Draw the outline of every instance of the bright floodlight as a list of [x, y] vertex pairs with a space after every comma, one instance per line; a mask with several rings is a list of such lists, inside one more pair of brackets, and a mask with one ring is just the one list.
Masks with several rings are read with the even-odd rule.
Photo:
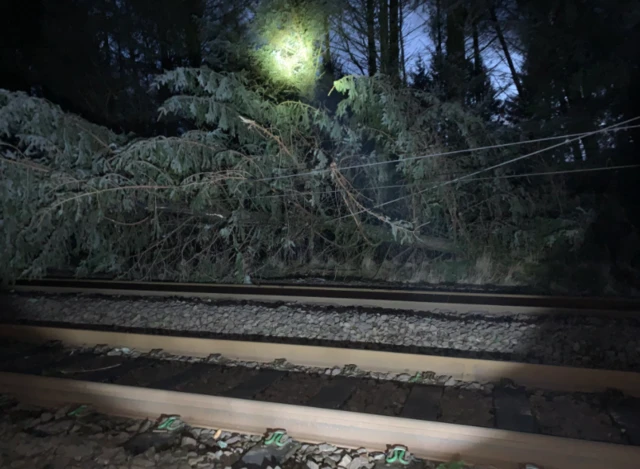
[[271, 43], [272, 53], [272, 70], [270, 70], [274, 77], [290, 82], [295, 82], [301, 79], [310, 72], [315, 74], [315, 66], [313, 58], [313, 45], [311, 40], [305, 40], [302, 34], [281, 31]]

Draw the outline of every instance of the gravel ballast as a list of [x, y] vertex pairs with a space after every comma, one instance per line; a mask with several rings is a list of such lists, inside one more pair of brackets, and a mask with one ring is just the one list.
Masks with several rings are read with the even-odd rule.
[[[78, 406], [46, 408], [8, 402], [0, 394], [0, 467], [15, 469], [87, 469], [91, 468], [120, 469], [156, 468], [161, 469], [231, 469], [373, 469], [385, 459], [383, 452], [342, 448], [326, 443], [317, 445], [289, 440], [285, 446], [291, 450], [273, 459], [264, 459], [265, 454], [269, 455], [262, 436], [233, 433], [219, 430], [184, 426], [171, 432], [157, 433], [157, 422], [109, 416], [85, 408], [81, 414], [73, 415]], [[484, 469], [479, 466], [447, 464], [415, 459], [408, 467], [412, 469], [430, 469], [454, 467], [462, 469]]]
[[558, 315], [531, 316], [517, 315], [498, 316], [480, 313], [476, 314], [443, 312], [413, 314], [372, 308], [346, 308], [293, 304], [236, 303], [166, 298], [147, 298], [74, 295], [37, 295], [5, 294], [1, 298], [3, 313], [0, 319], [9, 322], [40, 322], [112, 327], [158, 332], [185, 333], [236, 339], [261, 340], [357, 347], [443, 355], [619, 370], [640, 371], [640, 321], [632, 319]]

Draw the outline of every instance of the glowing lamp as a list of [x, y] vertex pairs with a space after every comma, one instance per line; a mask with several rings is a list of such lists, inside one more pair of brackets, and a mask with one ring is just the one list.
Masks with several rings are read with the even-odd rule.
[[271, 42], [272, 72], [275, 77], [292, 82], [302, 79], [309, 73], [315, 74], [315, 69], [313, 48], [313, 44], [311, 40], [307, 40], [300, 34], [281, 31]]

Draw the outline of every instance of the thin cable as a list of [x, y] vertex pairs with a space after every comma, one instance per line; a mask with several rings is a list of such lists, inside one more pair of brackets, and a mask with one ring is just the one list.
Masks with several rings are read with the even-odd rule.
[[[467, 179], [464, 181], [468, 182], [487, 180], [506, 179], [556, 175], [567, 174], [628, 169], [640, 168], [640, 164], [635, 164], [631, 165], [625, 165], [602, 167], [574, 169], [572, 170], [559, 170], [543, 172], [522, 173], [509, 175], [495, 176]], [[287, 198], [298, 195], [324, 195], [341, 193], [342, 189], [331, 189], [333, 190], [315, 191], [316, 192], [308, 191], [304, 192], [300, 191], [289, 191], [285, 193], [251, 197], [247, 200], [265, 199], [267, 198], [272, 199]], [[371, 186], [360, 188], [354, 188], [358, 191], [362, 191], [378, 189], [409, 188], [423, 185], [420, 183], [415, 183], [411, 184], [401, 184], [381, 186]], [[435, 176], [441, 176], [444, 174], [453, 174], [451, 173], [441, 173]]]
[[508, 175], [488, 177], [476, 178], [469, 179], [466, 181], [479, 181], [483, 180], [506, 179], [525, 177], [530, 177], [550, 175], [592, 172], [625, 169], [640, 168], [640, 164], [635, 164], [633, 165], [625, 165], [606, 167], [587, 168], [570, 170], [562, 170], [543, 172], [531, 173], [527, 173]]
[[[607, 167], [586, 168], [571, 170], [561, 170], [544, 172], [528, 173], [478, 178], [469, 179], [467, 182], [475, 181], [501, 179], [521, 178], [525, 177], [548, 176], [577, 173], [615, 170], [640, 168], [640, 163], [633, 165], [623, 165]], [[277, 198], [288, 198], [297, 195], [310, 195], [333, 194], [343, 191], [336, 189], [331, 191], [309, 192], [293, 192], [286, 194], [279, 194], [256, 197], [250, 197], [246, 199], [250, 201], [258, 199]], [[377, 189], [400, 188], [413, 187], [420, 184], [417, 183], [413, 184], [394, 185], [382, 186], [373, 186], [357, 189], [360, 190]], [[226, 198], [213, 199], [219, 202], [223, 202], [227, 200]], [[305, 198], [304, 202], [309, 202]], [[342, 217], [337, 219], [338, 220], [346, 217]]]
[[[429, 190], [438, 188], [455, 183], [482, 173], [488, 171], [516, 162], [573, 142], [589, 136], [610, 131], [615, 128], [617, 128], [629, 123], [640, 119], [640, 115], [631, 119], [609, 126], [605, 128], [583, 134], [579, 137], [573, 138], [557, 144], [514, 158], [468, 174], [464, 176], [450, 180], [434, 186], [430, 187], [418, 192], [419, 195]], [[385, 202], [376, 205], [367, 210], [369, 210], [375, 209], [406, 199], [414, 194], [410, 194]], [[363, 213], [368, 212], [365, 209], [360, 211], [331, 220], [336, 221]]]
[[[616, 126], [625, 124], [624, 122], [603, 129], [599, 129], [595, 131], [580, 133], [568, 134], [560, 136], [539, 138], [535, 139], [480, 147], [416, 156], [395, 160], [380, 161], [347, 166], [337, 168], [341, 171], [394, 163], [399, 163], [437, 157], [454, 155], [464, 153], [503, 148], [520, 145], [536, 143], [561, 139], [567, 139], [571, 137], [577, 137], [578, 140], [585, 137], [601, 132], [612, 132], [626, 130], [640, 127], [640, 125], [621, 127]], [[265, 182], [290, 178], [317, 175], [327, 173], [332, 169], [323, 169], [300, 173], [268, 177], [256, 179], [250, 181], [257, 182]], [[576, 140], [577, 139], [564, 141], [560, 145]], [[631, 119], [625, 122], [635, 121]]]

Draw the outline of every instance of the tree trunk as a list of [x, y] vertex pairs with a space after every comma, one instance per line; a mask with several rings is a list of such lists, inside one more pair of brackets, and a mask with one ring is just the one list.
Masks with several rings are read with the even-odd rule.
[[[576, 88], [576, 85], [567, 81], [564, 90], [566, 97], [567, 108], [566, 109], [566, 116], [571, 125], [567, 126], [571, 133], [578, 133], [588, 131], [594, 128], [594, 124], [584, 99]], [[593, 135], [579, 140], [580, 146], [580, 157], [593, 163], [598, 160], [600, 152], [597, 136]]]
[[406, 60], [405, 53], [405, 44], [403, 32], [404, 18], [403, 9], [403, 5], [401, 2], [399, 9], [399, 20], [400, 58], [400, 63], [402, 75], [402, 80], [404, 85], [407, 86]]
[[203, 5], [201, 0], [189, 0], [188, 9], [189, 19], [185, 28], [186, 43], [189, 65], [192, 67], [200, 67], [202, 60], [199, 30], [199, 22], [203, 15]]
[[117, 61], [120, 79], [124, 82], [125, 72], [125, 62], [122, 47], [122, 43], [121, 38], [117, 38], [117, 56], [118, 54]]
[[493, 23], [496, 34], [503, 50], [503, 52], [511, 73], [512, 79], [520, 97], [523, 98], [523, 89], [518, 76], [506, 41], [496, 14], [495, 6], [491, 2], [489, 9], [490, 16]]
[[477, 104], [483, 102], [485, 97], [483, 91], [484, 91], [483, 72], [483, 66], [479, 43], [479, 37], [477, 21], [474, 20], [472, 27], [474, 65], [473, 80], [473, 85], [474, 89], [473, 96]]
[[399, 58], [400, 54], [399, 50], [399, 0], [389, 0], [389, 70], [388, 72], [392, 79], [397, 80], [399, 75]]
[[442, 54], [442, 47], [443, 43], [442, 34], [442, 19], [441, 0], [436, 0], [436, 46], [435, 44], [436, 51], [436, 55], [439, 56]]
[[[455, 243], [448, 239], [421, 235], [417, 235], [405, 241], [406, 244], [420, 247], [439, 252], [455, 253], [457, 250]], [[397, 242], [392, 233], [389, 227], [380, 225], [362, 224], [361, 226], [365, 234], [374, 242]]]
[[472, 28], [473, 44], [474, 66], [474, 71], [476, 75], [480, 75], [482, 72], [482, 62], [479, 44], [479, 36], [478, 31], [477, 22], [474, 22]]
[[379, 35], [381, 56], [380, 67], [381, 71], [386, 74], [389, 73], [389, 31], [388, 8], [388, 4], [387, 0], [380, 0], [379, 23], [379, 29], [380, 33]]
[[[558, 100], [559, 106], [561, 113], [565, 116], [569, 116], [569, 104], [567, 96], [566, 90], [562, 89], [562, 94]], [[573, 158], [576, 163], [582, 160], [582, 151], [581, 146], [579, 140], [575, 140], [570, 143], [570, 147], [573, 154]], [[572, 126], [567, 129], [567, 133], [573, 133], [573, 128]]]
[[323, 54], [324, 70], [328, 73], [333, 74], [333, 64], [331, 56], [330, 39], [330, 35], [329, 18], [327, 14], [324, 23], [324, 47]]
[[[240, 209], [232, 211], [221, 209], [211, 213], [195, 212], [186, 207], [176, 206], [158, 206], [150, 207], [141, 202], [137, 205], [149, 213], [161, 211], [183, 217], [188, 216], [206, 219], [208, 223], [215, 223], [224, 224], [228, 222], [229, 217], [234, 216], [237, 224], [244, 226], [260, 226], [264, 225], [281, 226], [283, 221], [270, 213]], [[456, 245], [449, 239], [417, 234], [405, 243], [436, 251], [454, 253], [458, 251]], [[390, 228], [386, 225], [362, 223], [361, 227], [365, 234], [374, 242], [396, 242]], [[335, 230], [335, 222], [315, 219], [302, 220], [298, 218], [297, 222], [304, 222], [305, 226], [316, 225], [319, 229]]]
[[368, 66], [368, 70], [369, 76], [374, 76], [377, 71], [376, 55], [375, 32], [375, 5], [374, 0], [366, 0], [366, 14], [367, 36]]
[[160, 41], [160, 53], [161, 71], [165, 71], [169, 70], [173, 68], [171, 59], [169, 56], [165, 38]]
[[448, 93], [450, 99], [462, 99], [464, 94], [465, 78], [465, 46], [464, 25], [466, 12], [464, 6], [457, 1], [447, 10], [447, 19], [446, 60], [446, 77]]

